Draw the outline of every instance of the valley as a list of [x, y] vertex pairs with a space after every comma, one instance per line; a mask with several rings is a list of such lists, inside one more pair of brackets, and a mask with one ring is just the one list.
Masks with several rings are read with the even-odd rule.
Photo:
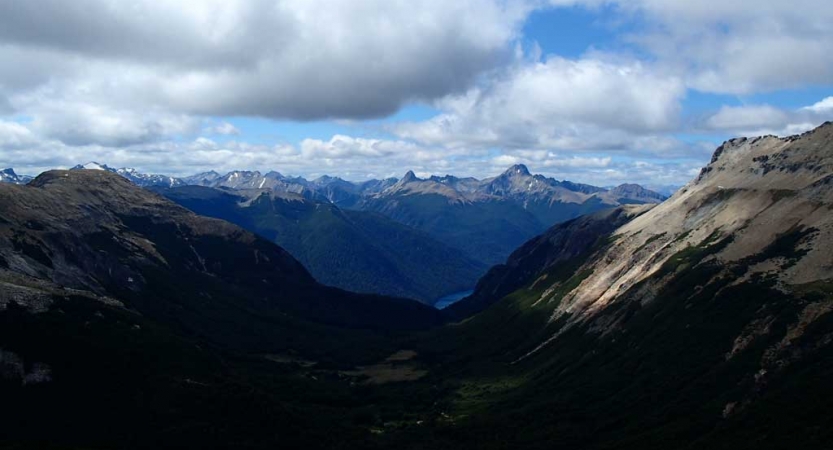
[[153, 189], [158, 193], [200, 214], [230, 221], [279, 245], [298, 259], [322, 283], [347, 290], [415, 299], [427, 304], [439, 297], [473, 285], [486, 269], [485, 264], [465, 256], [458, 250], [438, 241], [431, 236], [371, 212], [343, 210], [332, 204], [309, 200], [295, 194], [261, 190], [240, 190], [230, 191], [193, 186], [167, 189]]
[[2, 450], [833, 450], [833, 8], [831, 0], [197, 0], [0, 0], [0, 433]]
[[[831, 440], [830, 391], [825, 384], [833, 374], [833, 263], [829, 249], [833, 227], [833, 124], [827, 123], [811, 132], [786, 138], [766, 137], [726, 141], [696, 178], [663, 203], [622, 201], [555, 224], [525, 242], [472, 286], [461, 282], [455, 295], [426, 294], [439, 309], [394, 296], [352, 293], [323, 285], [269, 233], [311, 231], [315, 214], [326, 214], [325, 231], [356, 223], [356, 231], [391, 226], [390, 219], [274, 191], [184, 187], [144, 189], [109, 171], [48, 171], [26, 185], [0, 184], [0, 367], [2, 396], [15, 414], [4, 426], [0, 444], [14, 448], [200, 448], [298, 446], [309, 448], [555, 448], [610, 449], [725, 448], [822, 448]], [[448, 244], [413, 226], [392, 241], [431, 242], [433, 252], [452, 252], [431, 263], [441, 269], [453, 258], [478, 268]], [[409, 179], [397, 189], [433, 189], [433, 182]], [[374, 231], [372, 243], [382, 245], [384, 234]], [[447, 207], [433, 192], [430, 205]], [[478, 205], [470, 199], [458, 199], [456, 205]]]

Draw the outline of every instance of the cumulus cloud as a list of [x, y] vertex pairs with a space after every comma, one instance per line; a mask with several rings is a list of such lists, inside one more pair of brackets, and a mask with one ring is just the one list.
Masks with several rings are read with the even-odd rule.
[[23, 148], [38, 142], [33, 133], [26, 127], [20, 123], [4, 121], [0, 120], [0, 150], [15, 150]]
[[693, 167], [700, 167], [700, 162], [683, 159], [661, 162], [643, 162], [597, 154], [580, 155], [536, 149], [507, 149], [496, 155], [487, 149], [430, 147], [407, 141], [374, 139], [337, 135], [328, 140], [306, 139], [298, 146], [286, 144], [273, 145], [255, 144], [234, 140], [220, 142], [206, 137], [189, 140], [170, 140], [119, 147], [111, 147], [95, 144], [70, 146], [56, 139], [45, 138], [31, 131], [26, 124], [0, 121], [0, 152], [4, 165], [15, 167], [20, 173], [31, 174], [54, 168], [66, 168], [89, 161], [98, 161], [116, 167], [133, 167], [145, 172], [184, 176], [207, 170], [228, 171], [241, 169], [276, 170], [288, 175], [302, 175], [312, 178], [326, 174], [359, 181], [370, 178], [399, 177], [409, 168], [423, 176], [452, 174], [460, 176], [488, 177], [502, 173], [510, 164], [525, 163], [535, 172], [562, 179], [604, 185], [632, 182], [672, 184], [683, 184], [690, 178]]
[[812, 105], [808, 106], [803, 109], [822, 114], [826, 113], [828, 114], [833, 113], [833, 95], [832, 97], [828, 97]]
[[391, 130], [399, 136], [430, 145], [524, 148], [540, 148], [572, 150], [591, 150], [632, 148], [635, 142], [643, 139], [643, 144], [660, 144], [643, 138], [656, 133], [673, 129], [677, 123], [681, 100], [685, 92], [683, 83], [677, 78], [656, 73], [638, 61], [615, 62], [591, 58], [573, 60], [552, 56], [545, 60], [518, 64], [508, 71], [498, 75], [485, 86], [472, 89], [463, 95], [447, 97], [437, 104], [444, 112], [426, 121], [396, 124]]
[[49, 102], [36, 109], [35, 119], [30, 127], [43, 136], [49, 138], [56, 139], [70, 146], [81, 146], [93, 144], [112, 147], [121, 147], [163, 140], [178, 135], [191, 134], [198, 130], [199, 121], [192, 117], [167, 113], [139, 112], [103, 108], [93, 104], [60, 102]]
[[807, 84], [827, 84], [833, 76], [833, 54], [829, 50], [833, 44], [833, 3], [819, 0], [798, 0], [787, 2], [780, 0], [705, 0], [697, 1], [657, 0], [613, 0], [622, 14], [631, 16], [640, 26], [630, 33], [629, 40], [653, 54], [661, 63], [675, 68], [686, 76], [689, 87], [708, 92], [742, 94], [796, 87]]
[[[49, 1], [37, 2], [0, 2], [0, 68], [0, 84], [47, 86], [57, 96], [67, 95], [77, 83], [88, 85], [88, 100], [104, 103], [112, 100], [105, 94], [115, 79], [120, 97], [194, 114], [219, 115], [249, 115], [306, 120], [325, 118], [366, 118], [391, 114], [406, 102], [417, 99], [432, 99], [465, 89], [477, 75], [506, 61], [528, 10], [526, 3], [495, 0], [446, 2], [441, 0], [411, 1], [365, 0], [341, 3], [327, 0], [221, 0], [160, 2], [145, 0], [119, 6], [107, 0]], [[68, 65], [66, 72], [54, 70]], [[95, 72], [85, 69], [95, 65]]]
[[335, 159], [350, 159], [358, 157], [365, 157], [382, 158], [399, 155], [403, 156], [410, 155], [421, 150], [415, 144], [401, 141], [394, 141], [375, 139], [356, 138], [342, 135], [335, 135], [328, 141], [313, 139], [305, 139], [301, 144], [301, 151], [303, 155], [312, 158]]
[[[682, 2], [674, 0], [425, 0], [418, 2], [399, 0], [187, 0], [114, 2], [110, 0], [42, 1], [0, 2], [0, 159], [31, 172], [51, 167], [65, 167], [93, 159], [113, 165], [181, 175], [206, 169], [274, 169], [301, 175], [332, 174], [355, 178], [401, 175], [408, 167], [422, 174], [490, 175], [502, 171], [509, 162], [523, 162], [545, 173], [587, 182], [655, 180], [659, 183], [680, 184], [710, 155], [715, 143], [681, 141], [680, 133], [737, 134], [792, 134], [813, 127], [833, 114], [833, 97], [794, 111], [764, 104], [724, 107], [699, 121], [680, 114], [688, 90], [745, 95], [812, 84], [828, 86], [833, 76], [833, 3], [816, 0], [751, 0]], [[521, 34], [525, 20], [536, 8], [601, 7], [618, 37], [615, 44], [574, 57], [544, 55]], [[341, 133], [271, 145], [250, 143], [231, 122], [234, 116], [256, 116], [293, 121], [339, 119]], [[435, 106], [439, 113], [430, 119], [365, 127], [362, 119], [385, 117], [414, 102]]]
[[765, 127], [781, 127], [788, 121], [788, 117], [787, 113], [777, 108], [767, 105], [756, 105], [752, 106], [731, 107], [725, 106], [707, 120], [707, 124], [711, 129], [726, 130], [751, 129]]
[[831, 118], [833, 114], [833, 98], [828, 97], [812, 105], [792, 110], [765, 105], [725, 106], [705, 120], [704, 128], [709, 131], [727, 132], [735, 135], [746, 136], [771, 135], [787, 136], [801, 133], [812, 129]]

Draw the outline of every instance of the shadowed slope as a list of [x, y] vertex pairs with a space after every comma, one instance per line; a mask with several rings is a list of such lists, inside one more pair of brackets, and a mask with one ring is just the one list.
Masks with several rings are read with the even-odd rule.
[[332, 204], [313, 201], [296, 195], [265, 190], [245, 191], [228, 191], [196, 186], [157, 190], [164, 196], [200, 214], [230, 221], [273, 241], [298, 258], [317, 280], [325, 284], [356, 292], [366, 292], [412, 298], [429, 303], [444, 295], [470, 288], [485, 271], [484, 266], [463, 256], [460, 252], [437, 241], [428, 235], [372, 212], [344, 210]]
[[354, 294], [319, 285], [299, 263], [280, 247], [226, 222], [199, 216], [163, 198], [135, 186], [117, 175], [99, 171], [55, 172], [44, 173], [27, 186], [1, 185], [2, 223], [0, 230], [1, 265], [11, 272], [51, 282], [57, 285], [115, 297], [146, 313], [183, 321], [205, 333], [226, 333], [223, 327], [240, 328], [240, 333], [248, 334], [243, 323], [248, 315], [260, 321], [265, 317], [288, 315], [327, 324], [390, 329], [418, 328], [438, 323], [435, 312], [414, 302]]

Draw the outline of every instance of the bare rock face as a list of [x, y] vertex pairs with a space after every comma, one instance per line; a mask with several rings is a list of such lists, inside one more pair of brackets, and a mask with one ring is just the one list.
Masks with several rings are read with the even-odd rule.
[[833, 126], [827, 124], [806, 135], [781, 139], [772, 136], [750, 139], [741, 138], [728, 141], [716, 150], [710, 164], [703, 169], [699, 177], [683, 188], [670, 199], [615, 231], [613, 244], [604, 251], [616, 257], [595, 259], [587, 264], [593, 273], [560, 301], [552, 317], [568, 314], [575, 320], [586, 320], [613, 303], [630, 289], [658, 272], [673, 256], [686, 249], [724, 242], [724, 246], [710, 257], [724, 263], [735, 263], [753, 258], [782, 237], [796, 233], [801, 235], [796, 244], [799, 255], [786, 262], [783, 257], [763, 258], [747, 270], [744, 280], [762, 276], [774, 278], [782, 289], [789, 290], [792, 286], [827, 280], [833, 276], [833, 213], [833, 191], [829, 187], [833, 166]]

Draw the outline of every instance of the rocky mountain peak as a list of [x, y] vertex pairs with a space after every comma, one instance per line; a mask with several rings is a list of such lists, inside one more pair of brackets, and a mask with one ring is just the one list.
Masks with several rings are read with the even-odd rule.
[[341, 178], [327, 175], [323, 175], [313, 180], [314, 183], [322, 184], [326, 184], [334, 182], [343, 181]]
[[527, 167], [523, 164], [517, 164], [512, 166], [504, 172], [504, 175], [509, 176], [531, 176], [531, 174]]
[[0, 172], [0, 182], [6, 183], [19, 184], [26, 184], [33, 178], [26, 175], [19, 175], [15, 172], [13, 168], [6, 168]]
[[417, 181], [419, 181], [419, 177], [418, 179], [415, 174], [412, 170], [409, 170], [401, 180], [400, 180], [402, 184]]
[[833, 162], [828, 151], [829, 143], [833, 138], [833, 127], [828, 123], [810, 131], [798, 135], [781, 138], [774, 136], [763, 136], [755, 138], [737, 138], [724, 142], [715, 152], [710, 163], [702, 169], [700, 175], [689, 188], [696, 186], [717, 186], [721, 189], [729, 188], [744, 189], [800, 189], [816, 181], [820, 176], [833, 170]]
[[[773, 136], [733, 139], [718, 147], [711, 163], [703, 169], [700, 176], [669, 200], [614, 232], [619, 238], [609, 252], [621, 256], [614, 261], [595, 261], [593, 274], [561, 302], [562, 312], [582, 310], [585, 317], [593, 314], [637, 284], [661, 271], [665, 263], [673, 264], [675, 255], [689, 248], [709, 248], [719, 241], [722, 247], [714, 247], [715, 256], [723, 264], [738, 264], [747, 274], [745, 280], [758, 276], [776, 279], [784, 286], [815, 282], [829, 277], [829, 249], [825, 243], [831, 242], [829, 209], [833, 198], [833, 190], [825, 181], [833, 178], [833, 128], [828, 125], [797, 137], [779, 138]], [[786, 253], [788, 262], [772, 255], [784, 236], [792, 236], [794, 240]]]
[[18, 177], [17, 173], [15, 172], [13, 168], [7, 168], [1, 171], [0, 173], [0, 177], [4, 179], [12, 180], [16, 180]]

